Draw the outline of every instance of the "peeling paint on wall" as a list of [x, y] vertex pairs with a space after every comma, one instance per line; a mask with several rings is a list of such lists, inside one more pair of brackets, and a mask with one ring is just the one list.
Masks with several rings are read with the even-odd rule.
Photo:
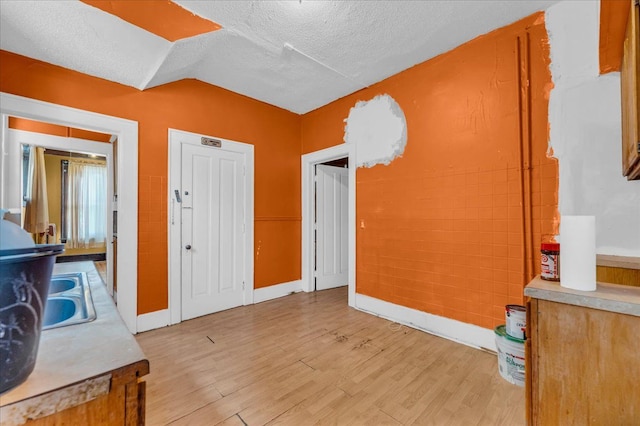
[[[368, 100], [379, 94], [389, 94], [401, 105], [412, 140], [402, 154], [402, 159], [384, 167], [358, 168], [356, 182], [356, 293], [392, 304], [492, 330], [504, 321], [504, 305], [523, 303], [523, 289], [530, 260], [522, 250], [524, 244], [532, 242], [533, 270], [539, 272], [541, 243], [557, 233], [553, 221], [557, 208], [557, 161], [546, 156], [548, 145], [548, 90], [552, 87], [544, 15], [540, 13], [476, 39], [453, 50], [306, 115], [302, 118], [303, 152], [307, 153], [329, 147], [344, 136], [344, 118], [349, 115], [347, 142], [353, 142], [351, 114], [361, 112], [353, 106], [360, 100]], [[524, 202], [531, 205], [531, 234], [526, 235]], [[521, 163], [520, 146], [527, 150], [530, 165], [525, 168]], [[527, 61], [517, 60], [517, 47], [528, 49]], [[530, 75], [528, 90], [518, 67], [523, 67]], [[364, 162], [360, 156], [363, 149], [358, 144], [356, 163]], [[526, 106], [519, 94], [528, 92]], [[524, 135], [522, 124], [527, 124], [530, 134]], [[529, 201], [523, 193], [528, 187], [531, 191]]]
[[360, 101], [351, 109], [346, 122], [344, 138], [344, 142], [356, 145], [356, 161], [357, 167], [372, 167], [377, 164], [389, 165], [396, 157], [401, 156], [404, 151], [407, 140], [407, 127], [404, 113], [396, 101], [387, 94], [375, 96], [371, 101]]

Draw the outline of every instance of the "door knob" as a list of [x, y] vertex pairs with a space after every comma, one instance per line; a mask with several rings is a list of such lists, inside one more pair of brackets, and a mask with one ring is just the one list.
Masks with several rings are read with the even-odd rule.
[[191, 245], [186, 245], [185, 248], [186, 250], [190, 250], [191, 249]]

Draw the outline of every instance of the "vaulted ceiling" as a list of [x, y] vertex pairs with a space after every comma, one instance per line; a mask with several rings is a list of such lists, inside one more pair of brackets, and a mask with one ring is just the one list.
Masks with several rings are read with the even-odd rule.
[[300, 114], [310, 111], [377, 82], [485, 33], [557, 3], [551, 0], [357, 1], [191, 1], [187, 0], [69, 1], [33, 1], [1, 0], [0, 5], [0, 48], [15, 53], [143, 90], [185, 78], [194, 78]]

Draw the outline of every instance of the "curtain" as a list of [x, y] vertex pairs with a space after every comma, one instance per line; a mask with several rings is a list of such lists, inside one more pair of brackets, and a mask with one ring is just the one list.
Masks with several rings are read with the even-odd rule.
[[90, 248], [102, 246], [106, 244], [107, 178], [107, 170], [106, 165], [70, 160], [68, 166], [66, 212], [67, 247], [72, 248]]
[[44, 154], [44, 148], [31, 146], [29, 156], [29, 165], [26, 196], [24, 229], [34, 235], [37, 243], [43, 243], [44, 233], [48, 231], [49, 221], [47, 187]]

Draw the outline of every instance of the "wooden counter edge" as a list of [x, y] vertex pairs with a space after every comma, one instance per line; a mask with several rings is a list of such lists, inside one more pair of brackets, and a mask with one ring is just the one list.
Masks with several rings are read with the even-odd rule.
[[632, 257], [622, 256], [610, 255], [596, 254], [596, 265], [617, 268], [640, 270], [640, 257]]
[[[110, 394], [118, 389], [124, 389], [125, 403], [125, 424], [144, 424], [145, 407], [139, 405], [144, 405], [146, 387], [141, 378], [150, 372], [148, 359], [142, 359], [131, 364], [125, 365], [109, 372], [106, 372], [49, 392], [35, 396], [31, 398], [13, 403], [2, 407], [3, 416], [3, 425], [40, 424], [50, 424], [50, 419], [58, 416], [67, 417], [66, 413], [74, 412], [83, 405], [92, 404], [102, 398], [108, 398]], [[70, 404], [57, 405], [55, 409], [38, 409], [38, 404], [47, 400], [55, 400], [57, 393], [61, 394], [74, 388], [81, 389], [83, 384], [103, 381], [108, 378], [107, 387], [92, 396], [85, 395], [85, 399], [81, 397]], [[66, 420], [73, 420], [72, 416]]]

